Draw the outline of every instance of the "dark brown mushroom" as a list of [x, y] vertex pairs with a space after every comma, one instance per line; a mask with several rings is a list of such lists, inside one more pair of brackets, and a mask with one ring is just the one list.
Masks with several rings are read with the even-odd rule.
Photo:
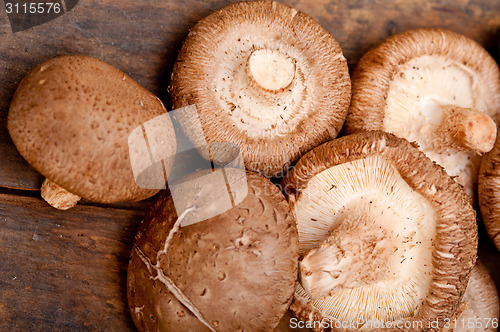
[[[220, 187], [214, 186], [210, 178], [212, 170], [200, 171], [182, 180], [180, 200], [174, 202], [177, 188], [174, 184], [173, 195], [165, 194], [159, 198], [145, 218], [136, 236], [129, 265], [127, 287], [130, 311], [137, 328], [142, 331], [272, 331], [277, 325], [289, 306], [296, 285], [297, 269], [297, 235], [294, 221], [285, 198], [276, 186], [265, 178], [254, 173], [243, 174], [247, 181], [242, 182], [238, 178], [238, 171], [228, 168], [226, 172], [227, 188], [231, 188], [231, 195], [239, 204], [225, 212], [195, 223], [185, 222], [192, 217], [200, 214], [213, 215], [211, 209], [218, 196], [226, 192], [226, 186]], [[188, 192], [194, 192], [198, 195], [184, 195]], [[178, 216], [176, 211], [184, 211]]]
[[[138, 201], [156, 194], [159, 188], [141, 187], [136, 183], [129, 153], [143, 156], [140, 162], [153, 164], [148, 151], [135, 151], [135, 145], [129, 146], [129, 135], [149, 120], [163, 115], [161, 132], [152, 125], [150, 141], [165, 156], [174, 156], [176, 147], [176, 140], [172, 124], [161, 101], [155, 96], [132, 80], [129, 76], [103, 61], [87, 56], [62, 56], [45, 62], [34, 68], [21, 82], [12, 101], [8, 117], [8, 129], [12, 139], [21, 155], [38, 171], [47, 178], [42, 187], [42, 197], [55, 207], [65, 209], [74, 206], [82, 196], [86, 200], [102, 203], [110, 203], [120, 201]], [[155, 163], [162, 175], [163, 185], [172, 165], [172, 159], [166, 158], [163, 164]], [[148, 165], [143, 167], [150, 176]]]

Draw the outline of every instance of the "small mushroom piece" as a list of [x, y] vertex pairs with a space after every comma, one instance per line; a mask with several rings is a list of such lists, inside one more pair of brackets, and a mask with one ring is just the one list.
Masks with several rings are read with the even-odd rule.
[[[17, 149], [30, 165], [46, 177], [41, 189], [41, 195], [49, 204], [59, 209], [67, 209], [77, 204], [80, 198], [99, 203], [111, 203], [121, 201], [136, 201], [145, 199], [157, 193], [158, 189], [145, 188], [136, 184], [132, 168], [128, 140], [130, 133], [150, 120], [165, 114], [166, 109], [158, 98], [135, 82], [123, 72], [100, 60], [91, 57], [74, 55], [58, 57], [47, 61], [35, 67], [20, 83], [11, 102], [8, 118], [8, 130]], [[162, 134], [157, 137], [149, 137], [149, 142], [155, 146], [154, 152], [169, 156], [175, 155], [176, 141], [173, 126], [168, 116], [163, 118]], [[163, 160], [161, 175], [168, 176], [174, 159]], [[143, 162], [147, 163], [149, 154], [143, 151]]]
[[500, 250], [500, 139], [498, 136], [494, 148], [489, 152], [485, 154], [482, 160], [479, 172], [478, 187], [478, 198], [481, 215], [483, 223], [490, 237], [498, 249]]
[[[196, 223], [182, 226], [191, 213], [204, 213], [199, 209], [211, 209], [205, 203], [198, 205], [200, 198], [193, 196], [183, 196], [181, 204], [174, 202], [173, 195], [162, 194], [146, 216], [135, 238], [128, 269], [127, 288], [129, 306], [132, 317], [139, 331], [273, 331], [288, 308], [296, 285], [297, 271], [297, 235], [295, 223], [286, 199], [276, 186], [263, 176], [253, 173], [244, 174], [248, 183], [243, 185], [241, 181], [241, 170], [225, 168], [227, 187], [239, 203], [230, 210]], [[181, 179], [183, 192], [191, 192], [197, 188], [208, 188], [211, 170], [203, 170]], [[177, 215], [180, 205], [185, 208], [183, 214]], [[248, 192], [242, 200], [237, 198], [242, 192]], [[204, 202], [211, 202], [209, 196]], [[207, 194], [202, 190], [199, 194]]]
[[482, 153], [489, 151], [493, 146], [496, 135], [496, 124], [500, 119], [500, 71], [494, 59], [479, 44], [464, 36], [444, 29], [416, 29], [394, 35], [364, 55], [354, 69], [352, 75], [352, 101], [345, 125], [346, 133], [352, 133], [359, 130], [383, 130], [417, 143], [427, 156], [445, 168], [447, 172], [466, 188], [467, 193], [472, 197]]
[[[204, 132], [204, 138], [198, 137], [190, 128], [195, 119], [186, 118], [179, 119], [184, 130], [197, 146], [203, 145], [205, 137], [208, 142], [230, 142], [239, 145], [247, 168], [270, 177], [279, 177], [302, 155], [319, 144], [336, 137], [345, 119], [350, 100], [350, 81], [347, 64], [339, 45], [332, 36], [313, 19], [307, 15], [280, 3], [267, 1], [253, 1], [232, 4], [217, 11], [198, 22], [185, 41], [173, 69], [170, 88], [171, 101], [175, 109], [195, 104]], [[205, 159], [219, 161], [204, 151], [199, 151]]]
[[467, 288], [463, 296], [454, 318], [450, 320], [446, 327], [441, 330], [443, 332], [462, 332], [497, 331], [498, 321], [500, 318], [500, 311], [498, 293], [494, 282], [485, 266], [478, 260], [471, 273]]
[[463, 188], [413, 145], [404, 139], [378, 131], [368, 131], [347, 136], [325, 143], [304, 155], [283, 180], [282, 185], [296, 217], [299, 240], [299, 282], [291, 308], [296, 316], [322, 332], [321, 322], [327, 322], [329, 327], [341, 326], [349, 330], [377, 330], [384, 321], [384, 328], [402, 327], [406, 330], [424, 330], [434, 321], [452, 317], [465, 290], [470, 271], [474, 265], [477, 249], [477, 228], [474, 209]]

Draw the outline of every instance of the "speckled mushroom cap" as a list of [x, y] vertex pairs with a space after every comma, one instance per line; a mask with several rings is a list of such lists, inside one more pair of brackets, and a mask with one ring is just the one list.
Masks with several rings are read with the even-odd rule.
[[497, 140], [493, 149], [483, 156], [479, 173], [478, 186], [478, 198], [482, 220], [489, 235], [499, 250], [500, 250], [500, 140], [497, 136]]
[[[132, 131], [154, 117], [164, 114], [166, 110], [160, 100], [121, 71], [102, 61], [88, 56], [62, 56], [45, 62], [37, 66], [22, 80], [13, 98], [8, 117], [8, 129], [14, 143], [21, 155], [41, 174], [69, 192], [94, 202], [109, 203], [119, 201], [137, 201], [154, 195], [158, 190], [144, 189], [135, 184], [129, 153], [128, 138]], [[171, 122], [162, 135], [170, 138], [161, 146], [168, 154], [173, 155], [176, 149], [175, 136]], [[167, 160], [165, 164], [165, 170], [168, 175], [172, 164]]]
[[[309, 16], [294, 9], [276, 2], [255, 1], [232, 4], [217, 11], [197, 23], [185, 41], [172, 73], [170, 92], [173, 108], [179, 108], [192, 104], [196, 105], [206, 139], [210, 142], [231, 142], [239, 145], [247, 168], [271, 176], [279, 176], [303, 154], [319, 144], [337, 136], [345, 119], [350, 99], [350, 82], [347, 63], [338, 44], [330, 34]], [[194, 119], [181, 119], [184, 129], [189, 133], [190, 124]]]
[[[488, 151], [494, 142], [496, 127], [490, 117], [497, 123], [499, 122], [500, 102], [500, 72], [494, 59], [479, 44], [464, 36], [444, 29], [415, 29], [394, 35], [364, 55], [356, 66], [352, 73], [352, 101], [345, 125], [346, 133], [352, 133], [359, 130], [383, 130], [417, 142], [426, 155], [444, 167], [451, 176], [458, 176], [457, 181], [465, 186], [468, 193], [472, 197], [474, 183], [476, 183], [481, 153]], [[468, 134], [471, 140], [476, 142], [465, 142]]]
[[498, 294], [494, 282], [485, 266], [478, 260], [471, 273], [467, 288], [463, 296], [454, 318], [449, 321], [441, 331], [446, 332], [453, 331], [457, 332], [462, 331], [474, 332], [485, 331], [497, 332], [498, 322], [500, 318], [500, 311]]
[[320, 323], [325, 320], [333, 330], [377, 330], [377, 322], [385, 321], [384, 330], [422, 330], [418, 324], [428, 327], [431, 321], [452, 317], [466, 286], [470, 271], [474, 265], [477, 249], [477, 229], [474, 210], [463, 188], [412, 144], [393, 135], [376, 131], [370, 131], [347, 136], [325, 143], [303, 156], [281, 183], [296, 217], [299, 239], [299, 282], [291, 309], [297, 317], [312, 324], [316, 323], [316, 331], [322, 331]]
[[[267, 179], [254, 173], [247, 173], [248, 193], [241, 202], [230, 210], [209, 219], [183, 227], [178, 227], [185, 213], [178, 219], [172, 196], [164, 194], [157, 200], [140, 227], [132, 251], [128, 271], [127, 291], [131, 315], [139, 331], [272, 331], [277, 325], [289, 306], [296, 285], [297, 267], [297, 235], [294, 221], [285, 198], [276, 186]], [[195, 173], [193, 186], [203, 186], [209, 170]], [[226, 169], [229, 187], [234, 188], [232, 169]], [[183, 200], [197, 201], [194, 197], [182, 197]]]

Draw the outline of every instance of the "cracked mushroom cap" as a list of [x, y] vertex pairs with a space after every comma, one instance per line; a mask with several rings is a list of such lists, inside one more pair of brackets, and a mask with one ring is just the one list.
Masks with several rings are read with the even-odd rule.
[[465, 186], [467, 193], [472, 197], [482, 153], [489, 151], [492, 147], [496, 136], [496, 124], [500, 119], [500, 71], [495, 61], [479, 44], [464, 36], [447, 30], [437, 29], [414, 29], [392, 36], [378, 46], [368, 52], [362, 57], [352, 73], [352, 103], [345, 123], [346, 133], [352, 133], [359, 130], [383, 130], [417, 143], [427, 156], [445, 168], [449, 175], [456, 176], [459, 183]]
[[494, 282], [484, 265], [478, 260], [471, 273], [467, 288], [455, 315], [454, 319], [450, 320], [449, 327], [442, 329], [442, 332], [448, 332], [452, 331], [456, 332], [497, 331], [498, 321], [500, 318], [500, 311], [498, 293]]
[[484, 155], [479, 172], [478, 189], [478, 197], [482, 220], [489, 235], [499, 250], [500, 250], [500, 140], [498, 137], [494, 147], [491, 151]]
[[[175, 63], [171, 79], [170, 94], [174, 108], [196, 105], [207, 142], [231, 142], [240, 146], [246, 168], [271, 176], [280, 176], [303, 154], [318, 145], [337, 136], [345, 119], [350, 100], [350, 81], [347, 64], [338, 44], [330, 34], [309, 16], [294, 9], [276, 2], [255, 1], [232, 4], [213, 13], [199, 22], [190, 32]], [[205, 145], [201, 138], [190, 132], [190, 124], [196, 119], [179, 119], [191, 140], [198, 141], [198, 146]]]
[[[47, 61], [35, 67], [21, 82], [12, 101], [8, 117], [8, 129], [15, 146], [28, 163], [48, 179], [42, 187], [42, 196], [53, 206], [64, 209], [74, 206], [80, 197], [90, 201], [105, 203], [142, 200], [156, 194], [158, 190], [145, 189], [136, 185], [129, 155], [128, 137], [134, 129], [149, 120], [166, 113], [166, 109], [158, 98], [135, 82], [127, 75], [103, 61], [87, 56], [62, 56]], [[168, 118], [162, 137], [168, 136], [166, 143], [160, 146], [170, 155], [175, 154], [176, 142], [172, 124]], [[171, 168], [171, 160], [166, 160], [164, 172], [169, 173]]]
[[[188, 215], [200, 208], [196, 203], [199, 197], [184, 197], [180, 205], [196, 207], [187, 209], [178, 217], [176, 211], [179, 206], [170, 195], [165, 194], [157, 200], [140, 227], [132, 250], [128, 271], [127, 291], [130, 311], [137, 328], [141, 331], [273, 331], [288, 308], [296, 285], [297, 269], [297, 235], [294, 221], [285, 198], [276, 186], [267, 179], [253, 172], [245, 175], [248, 182], [248, 192], [238, 205], [227, 211], [203, 221], [185, 226], [179, 226]], [[207, 188], [207, 176], [212, 170], [196, 172], [185, 185], [194, 188]], [[227, 182], [238, 202], [237, 173], [233, 169], [226, 169]]]
[[297, 317], [316, 326], [316, 331], [322, 331], [319, 324], [324, 321], [337, 328], [353, 322], [356, 330], [376, 330], [376, 322], [386, 321], [385, 328], [404, 326], [406, 330], [418, 329], [419, 323], [426, 327], [432, 321], [452, 317], [467, 284], [469, 273], [474, 264], [477, 250], [477, 229], [474, 210], [463, 188], [412, 144], [393, 135], [376, 131], [369, 131], [343, 137], [321, 145], [304, 156], [283, 180], [282, 185], [296, 218], [299, 237], [299, 282], [291, 309]]

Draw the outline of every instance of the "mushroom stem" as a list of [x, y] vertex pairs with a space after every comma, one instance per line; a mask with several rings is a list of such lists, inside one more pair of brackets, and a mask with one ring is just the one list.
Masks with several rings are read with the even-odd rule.
[[248, 74], [252, 80], [256, 82], [263, 89], [275, 92], [281, 91], [289, 86], [293, 81], [295, 74], [295, 61], [287, 56], [277, 51], [264, 49], [260, 49], [253, 52], [248, 59]]
[[493, 147], [496, 138], [497, 128], [495, 122], [486, 114], [475, 109], [462, 107], [454, 105], [446, 105], [441, 107], [443, 114], [443, 118], [439, 128], [435, 131], [436, 147], [452, 147], [461, 150], [471, 150], [480, 154], [490, 151]]
[[[305, 290], [314, 298], [318, 299], [326, 296], [330, 296], [341, 289], [358, 287], [372, 282], [376, 282], [385, 279], [389, 273], [389, 268], [385, 264], [390, 260], [396, 248], [395, 241], [389, 240], [385, 230], [381, 227], [376, 227], [375, 219], [361, 215], [349, 215], [338, 228], [334, 229], [330, 236], [316, 248], [308, 252], [299, 264], [300, 276], [300, 281]], [[367, 230], [371, 233], [363, 236]]]
[[314, 250], [305, 256], [303, 260], [299, 262], [299, 279], [300, 283], [309, 295], [313, 298], [318, 299], [332, 294], [336, 287], [334, 280], [338, 278], [340, 274], [340, 271], [332, 268], [337, 263], [338, 259], [334, 247], [328, 246], [327, 250], [323, 247], [318, 250]]
[[41, 196], [48, 204], [57, 209], [62, 210], [66, 210], [74, 207], [81, 198], [78, 196], [71, 193], [65, 189], [48, 179], [45, 179], [42, 185], [41, 190]]

